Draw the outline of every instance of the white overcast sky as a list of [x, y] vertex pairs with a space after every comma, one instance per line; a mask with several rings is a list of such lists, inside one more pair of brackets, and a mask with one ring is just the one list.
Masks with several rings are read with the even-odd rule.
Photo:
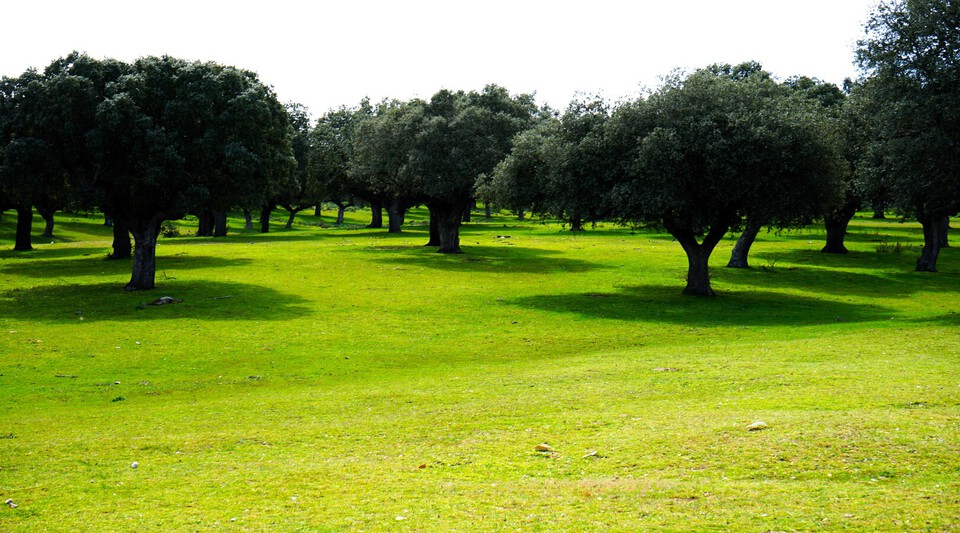
[[442, 1], [424, 0], [355, 0], [332, 2], [302, 0], [216, 1], [21, 0], [5, 3], [0, 27], [6, 43], [0, 53], [0, 74], [14, 77], [30, 66], [40, 68], [75, 49], [96, 57], [129, 60], [148, 55], [168, 55], [189, 59], [210, 60], [258, 72], [262, 81], [274, 87], [281, 100], [305, 103], [316, 117], [340, 105], [354, 105], [362, 99], [429, 97], [440, 88], [472, 90], [494, 82], [516, 93], [536, 92], [539, 101], [561, 109], [579, 92], [602, 94], [611, 100], [639, 95], [641, 88], [656, 88], [660, 78], [676, 68], [693, 69], [716, 63], [737, 63], [754, 59], [781, 79], [800, 74], [840, 84], [845, 77], [857, 77], [852, 54], [874, 0], [618, 0], [551, 1], [529, 0]]

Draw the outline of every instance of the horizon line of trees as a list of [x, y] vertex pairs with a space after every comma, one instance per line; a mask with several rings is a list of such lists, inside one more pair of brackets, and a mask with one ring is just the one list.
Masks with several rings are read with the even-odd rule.
[[599, 221], [657, 225], [673, 235], [688, 257], [687, 294], [712, 295], [707, 265], [714, 248], [729, 231], [741, 232], [728, 266], [746, 268], [751, 244], [763, 227], [779, 229], [822, 221], [828, 231], [824, 253], [847, 253], [843, 241], [849, 221], [859, 208], [891, 209], [922, 224], [925, 244], [915, 269], [934, 272], [951, 217], [960, 210], [960, 3], [956, 0], [899, 0], [880, 3], [871, 14], [857, 48], [857, 62], [866, 76], [840, 87], [801, 75], [779, 82], [758, 63], [719, 64], [667, 78], [659, 90], [616, 106], [596, 96], [573, 101], [563, 112], [536, 105], [532, 95], [515, 95], [495, 84], [474, 92], [441, 90], [429, 99], [388, 100], [331, 110], [313, 122], [303, 105], [281, 103], [254, 73], [216, 64], [150, 56], [130, 64], [73, 53], [52, 63], [42, 72], [32, 70], [0, 82], [0, 210], [17, 209], [16, 250], [29, 249], [33, 207], [52, 229], [53, 212], [66, 208], [96, 208], [114, 221], [113, 258], [134, 257], [129, 290], [153, 288], [156, 241], [162, 222], [192, 214], [200, 220], [198, 235], [225, 235], [227, 210], [243, 209], [250, 227], [257, 208], [262, 231], [268, 231], [271, 211], [280, 205], [288, 211], [288, 228], [297, 213], [328, 201], [339, 207], [339, 223], [347, 206], [368, 205], [372, 212], [371, 227], [383, 227], [382, 211], [387, 211], [387, 231], [400, 232], [408, 208], [423, 204], [430, 212], [430, 245], [442, 253], [462, 253], [458, 231], [476, 203], [558, 219], [575, 232]]

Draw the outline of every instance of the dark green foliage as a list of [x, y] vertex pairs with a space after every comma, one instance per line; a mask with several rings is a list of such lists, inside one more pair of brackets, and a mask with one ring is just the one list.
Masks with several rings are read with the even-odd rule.
[[517, 211], [524, 210], [562, 220], [574, 231], [582, 230], [584, 223], [597, 221], [609, 216], [607, 196], [612, 186], [617, 151], [607, 138], [605, 127], [609, 116], [609, 106], [599, 98], [572, 102], [560, 118], [549, 117], [542, 119], [536, 127], [523, 133], [516, 138], [511, 153], [496, 169], [491, 179], [481, 180], [480, 189], [498, 204]]
[[431, 213], [431, 221], [438, 233], [440, 253], [460, 253], [459, 230], [463, 213], [474, 204], [476, 182], [480, 176], [491, 173], [496, 165], [509, 153], [513, 139], [517, 134], [531, 126], [536, 109], [532, 95], [511, 96], [503, 87], [489, 85], [481, 92], [454, 92], [443, 90], [434, 95], [423, 109], [423, 119], [410, 155], [410, 172], [421, 179], [421, 191]]
[[916, 270], [936, 271], [942, 220], [960, 210], [960, 65], [960, 2], [953, 0], [911, 0], [880, 3], [866, 25], [867, 37], [858, 43], [857, 60], [868, 76], [860, 89], [871, 123], [875, 154], [868, 162], [873, 166], [873, 177], [885, 179], [890, 190], [891, 200], [902, 214], [916, 217], [924, 226], [926, 244]]
[[[662, 224], [681, 244], [688, 255], [689, 265], [686, 294], [711, 295], [707, 266], [710, 253], [729, 229], [739, 226], [745, 216], [778, 227], [801, 223], [820, 211], [831, 196], [841, 167], [837, 147], [821, 114], [807, 102], [788, 93], [761, 71], [710, 67], [682, 79], [674, 79], [645, 101], [619, 110], [611, 120], [611, 132], [628, 151], [623, 158], [622, 179], [612, 193], [623, 222], [654, 222]], [[748, 74], [729, 75], [746, 70]]]
[[332, 202], [339, 207], [338, 223], [342, 223], [342, 213], [347, 206], [356, 204], [362, 199], [372, 202], [375, 198], [362, 179], [351, 179], [357, 177], [348, 172], [356, 133], [360, 121], [370, 117], [374, 110], [365, 99], [357, 108], [344, 107], [330, 111], [321, 117], [310, 132], [309, 138], [310, 150], [309, 177], [307, 183], [307, 193], [316, 202]]

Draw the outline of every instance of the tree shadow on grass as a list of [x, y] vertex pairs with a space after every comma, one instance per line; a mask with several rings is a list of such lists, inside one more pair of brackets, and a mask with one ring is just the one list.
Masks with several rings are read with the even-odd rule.
[[[830, 268], [830, 266], [764, 266], [745, 269], [721, 269], [715, 279], [734, 285], [754, 287], [758, 289], [769, 288], [795, 289], [805, 292], [842, 296], [847, 295], [861, 297], [886, 298], [907, 296], [924, 291], [941, 292], [945, 294], [955, 294], [960, 292], [960, 273], [946, 272], [935, 273], [913, 272], [912, 263], [892, 266], [888, 260], [882, 259], [871, 264], [860, 260], [852, 265], [865, 270], [854, 271]], [[831, 258], [830, 262], [839, 261]]]
[[[258, 321], [288, 320], [303, 317], [312, 312], [303, 298], [260, 286], [240, 283], [204, 280], [179, 282], [174, 283], [160, 283], [154, 291], [126, 292], [121, 285], [110, 283], [86, 284], [60, 284], [8, 290], [0, 292], [0, 317], [10, 319], [67, 323], [103, 321], [140, 321], [172, 319]], [[170, 296], [183, 301], [164, 305], [149, 305], [162, 296]]]
[[[107, 260], [105, 256], [91, 256], [71, 259], [55, 259], [35, 261], [8, 261], [0, 262], [0, 272], [11, 275], [39, 278], [55, 279], [69, 277], [130, 274], [132, 266], [131, 260]], [[186, 254], [168, 256], [159, 256], [156, 265], [158, 278], [166, 276], [180, 270], [214, 268], [236, 268], [249, 264], [253, 260], [241, 258], [227, 258]]]
[[[109, 249], [101, 246], [90, 246], [80, 247], [76, 246], [62, 247], [57, 247], [53, 245], [34, 245], [34, 249], [29, 251], [15, 251], [9, 250], [0, 252], [0, 261], [8, 260], [12, 262], [28, 260], [40, 260], [75, 257], [84, 257], [105, 258]], [[0, 265], [7, 264], [13, 263], [0, 263]]]
[[881, 298], [904, 297], [926, 291], [953, 295], [960, 292], [960, 274], [951, 266], [956, 263], [956, 255], [948, 248], [941, 252], [939, 265], [943, 267], [939, 273], [915, 272], [915, 262], [920, 252], [905, 251], [900, 253], [862, 252], [851, 252], [847, 254], [825, 254], [816, 249], [797, 249], [786, 251], [758, 251], [751, 255], [752, 269], [716, 269], [717, 277], [725, 283], [760, 288], [773, 288], [794, 289], [806, 292], [832, 295]]
[[548, 312], [572, 313], [592, 318], [646, 322], [668, 323], [695, 326], [813, 326], [844, 322], [866, 322], [890, 319], [897, 314], [893, 309], [872, 305], [860, 305], [760, 290], [729, 291], [716, 298], [701, 298], [682, 295], [678, 286], [634, 286], [621, 288], [614, 292], [605, 292], [533, 296], [507, 301], [512, 304]]
[[514, 246], [506, 242], [496, 246], [474, 246], [464, 245], [465, 254], [439, 254], [434, 247], [400, 245], [396, 246], [385, 245], [369, 247], [361, 250], [376, 256], [370, 259], [383, 263], [398, 265], [412, 265], [441, 270], [461, 272], [518, 273], [586, 272], [610, 267], [586, 261], [568, 258], [560, 251], [539, 249], [525, 246]]

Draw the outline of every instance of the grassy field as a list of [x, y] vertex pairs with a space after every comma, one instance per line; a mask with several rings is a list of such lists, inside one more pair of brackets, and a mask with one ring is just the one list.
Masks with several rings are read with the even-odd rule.
[[[56, 239], [35, 239], [35, 252], [12, 253], [13, 214], [0, 218], [0, 499], [16, 504], [0, 506], [0, 531], [960, 531], [960, 257], [955, 248], [943, 251], [938, 274], [914, 273], [919, 226], [859, 217], [852, 224], [846, 257], [819, 254], [824, 236], [820, 227], [759, 236], [749, 270], [725, 269], [733, 237], [722, 242], [712, 259], [715, 299], [680, 296], [686, 264], [680, 247], [664, 234], [609, 226], [576, 234], [503, 216], [464, 227], [464, 255], [444, 256], [420, 245], [427, 239], [421, 215], [399, 236], [362, 228], [366, 215], [357, 211], [346, 228], [320, 227], [332, 218], [301, 217], [291, 231], [277, 224], [269, 235], [234, 230], [229, 238], [160, 238], [156, 291], [125, 293], [129, 262], [105, 261], [110, 233], [96, 218], [60, 216]], [[167, 294], [184, 302], [161, 306], [144, 305]], [[760, 420], [768, 429], [746, 431]]]

